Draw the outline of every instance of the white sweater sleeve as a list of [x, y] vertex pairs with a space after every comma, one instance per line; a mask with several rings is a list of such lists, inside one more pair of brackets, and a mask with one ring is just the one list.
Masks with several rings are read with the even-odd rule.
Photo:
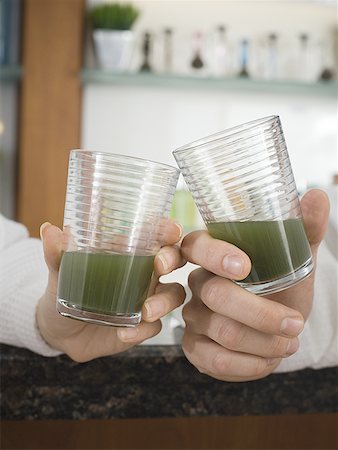
[[293, 371], [311, 367], [315, 369], [334, 366], [338, 365], [338, 274], [337, 261], [332, 254], [325, 242], [319, 248], [315, 285], [313, 307], [300, 338], [300, 349], [293, 355], [283, 360], [275, 372], [282, 372]]
[[26, 228], [22, 225], [9, 220], [0, 215], [0, 338], [0, 342], [14, 346], [23, 347], [45, 356], [55, 356], [62, 353], [50, 347], [42, 338], [36, 325], [36, 309], [39, 299], [43, 294], [47, 284], [48, 272], [44, 260], [41, 240], [29, 238]]

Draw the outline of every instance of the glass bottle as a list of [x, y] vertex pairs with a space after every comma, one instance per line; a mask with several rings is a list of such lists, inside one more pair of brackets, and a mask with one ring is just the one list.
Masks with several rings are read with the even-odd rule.
[[202, 33], [198, 32], [196, 32], [193, 37], [193, 57], [191, 61], [191, 68], [195, 70], [199, 70], [203, 68], [204, 67], [204, 63], [202, 59]]
[[141, 73], [142, 72], [152, 72], [152, 68], [150, 63], [151, 43], [151, 39], [152, 41], [151, 35], [149, 32], [145, 32], [143, 38], [142, 52], [143, 54], [143, 62], [140, 68]]
[[276, 33], [272, 33], [268, 35], [268, 44], [267, 65], [267, 78], [270, 79], [277, 79], [278, 77], [278, 49], [277, 51], [278, 43], [278, 37]]
[[163, 61], [164, 71], [167, 72], [172, 72], [173, 66], [173, 32], [172, 28], [167, 28], [165, 29], [164, 30], [164, 35], [163, 56]]
[[321, 63], [321, 67], [320, 70], [319, 81], [329, 81], [333, 79], [334, 75], [334, 73], [330, 66], [331, 66], [330, 61], [330, 47], [329, 43], [320, 42]]
[[223, 25], [219, 25], [217, 29], [216, 39], [214, 53], [214, 75], [219, 76], [223, 76], [227, 75], [228, 65], [227, 59], [228, 57], [226, 37], [226, 29]]
[[301, 33], [299, 36], [299, 54], [297, 60], [298, 61], [297, 68], [297, 72], [296, 76], [298, 80], [303, 81], [311, 81], [310, 55], [309, 40], [309, 35], [306, 33]]
[[249, 53], [249, 41], [246, 39], [242, 39], [240, 43], [240, 69], [239, 76], [244, 78], [249, 77], [248, 67]]

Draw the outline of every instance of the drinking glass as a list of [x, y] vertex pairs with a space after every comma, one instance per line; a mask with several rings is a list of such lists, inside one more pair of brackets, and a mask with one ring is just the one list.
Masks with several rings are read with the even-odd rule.
[[252, 263], [252, 269], [248, 277], [237, 283], [250, 291], [259, 294], [265, 294], [282, 290], [302, 280], [310, 274], [313, 268], [313, 263], [310, 248], [305, 231], [295, 182], [279, 117], [271, 116], [237, 126], [189, 144], [174, 151], [173, 153], [211, 236], [234, 244], [248, 254]]
[[179, 172], [176, 168], [150, 161], [121, 155], [80, 150], [74, 150], [70, 153], [64, 221], [65, 250], [62, 257], [59, 275], [57, 301], [57, 309], [62, 315], [90, 322], [118, 326], [135, 326], [140, 322], [142, 305], [147, 297], [153, 271], [154, 257], [164, 241], [172, 199], [175, 191]]

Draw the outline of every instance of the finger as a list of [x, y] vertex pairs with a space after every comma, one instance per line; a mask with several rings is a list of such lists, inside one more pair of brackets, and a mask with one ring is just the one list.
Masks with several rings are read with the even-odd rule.
[[235, 352], [228, 350], [204, 336], [199, 336], [185, 332], [182, 343], [183, 350], [188, 360], [201, 372], [223, 381], [235, 381], [252, 380], [261, 378], [267, 375], [279, 364], [280, 360], [273, 358], [264, 358], [257, 356]]
[[198, 302], [189, 302], [183, 310], [183, 318], [186, 322], [188, 331], [200, 335], [205, 335], [226, 349], [249, 354], [266, 358], [280, 358], [287, 357], [296, 352], [299, 347], [299, 342], [297, 338], [287, 339], [289, 338], [263, 333], [242, 324], [230, 318], [222, 316], [210, 310], [200, 301]]
[[149, 324], [142, 322], [135, 328], [126, 328], [104, 327], [100, 325], [88, 324], [81, 324], [86, 326], [86, 337], [80, 337], [74, 340], [74, 332], [73, 328], [82, 322], [78, 321], [68, 321], [69, 332], [73, 330], [72, 338], [66, 339], [62, 349], [75, 361], [80, 362], [85, 362], [102, 356], [106, 356], [122, 352], [145, 340], [154, 336], [160, 332], [161, 328], [161, 322], [159, 321]]
[[142, 342], [145, 340], [155, 336], [161, 331], [162, 325], [160, 319], [155, 322], [149, 323], [142, 321], [138, 326], [131, 328], [117, 328], [117, 335], [121, 342], [137, 344]]
[[162, 229], [162, 244], [163, 246], [167, 245], [171, 245], [175, 244], [181, 240], [183, 233], [183, 227], [178, 223], [170, 219], [162, 219], [161, 227]]
[[148, 298], [145, 303], [142, 310], [142, 319], [148, 322], [153, 322], [164, 316], [181, 305], [182, 305], [185, 299], [186, 295], [184, 288], [180, 284], [176, 283], [168, 283], [166, 284], [159, 284], [154, 295]]
[[226, 242], [212, 238], [206, 231], [195, 231], [187, 235], [183, 240], [181, 250], [184, 257], [189, 261], [203, 267], [207, 270], [221, 276], [237, 280], [244, 279], [249, 273], [251, 269], [251, 262], [249, 258], [245, 253], [235, 246]]
[[266, 298], [260, 297], [242, 288], [229, 280], [214, 275], [202, 269], [197, 269], [190, 274], [188, 283], [195, 297], [199, 297], [208, 308], [217, 313], [230, 318], [259, 331], [266, 333], [291, 337], [296, 337], [302, 330], [304, 326], [304, 320], [302, 316], [299, 312], [284, 305]]
[[40, 226], [40, 235], [43, 243], [43, 247], [45, 259], [47, 265], [50, 271], [57, 272], [60, 264], [63, 244], [63, 234], [61, 230], [57, 227], [53, 225], [48, 222], [46, 222]]
[[313, 189], [305, 194], [301, 201], [301, 207], [307, 236], [312, 249], [316, 253], [319, 245], [323, 239], [327, 228], [330, 206], [328, 197], [326, 193], [318, 189]]
[[185, 265], [186, 261], [183, 256], [178, 246], [166, 246], [162, 247], [158, 254], [156, 255], [154, 264], [155, 274], [159, 276], [165, 275], [170, 273], [174, 270]]

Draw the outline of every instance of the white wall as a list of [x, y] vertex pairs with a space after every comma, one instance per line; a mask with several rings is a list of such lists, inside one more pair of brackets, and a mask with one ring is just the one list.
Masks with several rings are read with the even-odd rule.
[[249, 120], [277, 113], [281, 118], [296, 178], [303, 185], [306, 180], [309, 184], [327, 184], [338, 171], [337, 162], [337, 105], [335, 100], [315, 97], [273, 95], [254, 93], [230, 93], [205, 90], [191, 90], [186, 91], [172, 88], [149, 88], [101, 86], [95, 85], [86, 87], [84, 94], [82, 140], [82, 146], [89, 149], [128, 154], [169, 163], [175, 163], [171, 153], [175, 148], [203, 136]]
[[[190, 141], [245, 121], [277, 113], [281, 117], [296, 178], [301, 188], [308, 184], [324, 185], [330, 182], [334, 173], [338, 173], [337, 160], [337, 101], [334, 97], [274, 94], [230, 92], [200, 88], [181, 89], [177, 88], [95, 85], [84, 85], [82, 146], [89, 149], [129, 154], [174, 164], [171, 150]], [[189, 36], [194, 29], [209, 29], [220, 23], [228, 24], [232, 36], [251, 35], [256, 37], [272, 30], [284, 32], [286, 40], [292, 39], [301, 31], [323, 36], [335, 22], [335, 9], [321, 4], [305, 2], [257, 1], [135, 1], [143, 13], [137, 25], [137, 30], [151, 29], [157, 31], [174, 24], [176, 29]]]

